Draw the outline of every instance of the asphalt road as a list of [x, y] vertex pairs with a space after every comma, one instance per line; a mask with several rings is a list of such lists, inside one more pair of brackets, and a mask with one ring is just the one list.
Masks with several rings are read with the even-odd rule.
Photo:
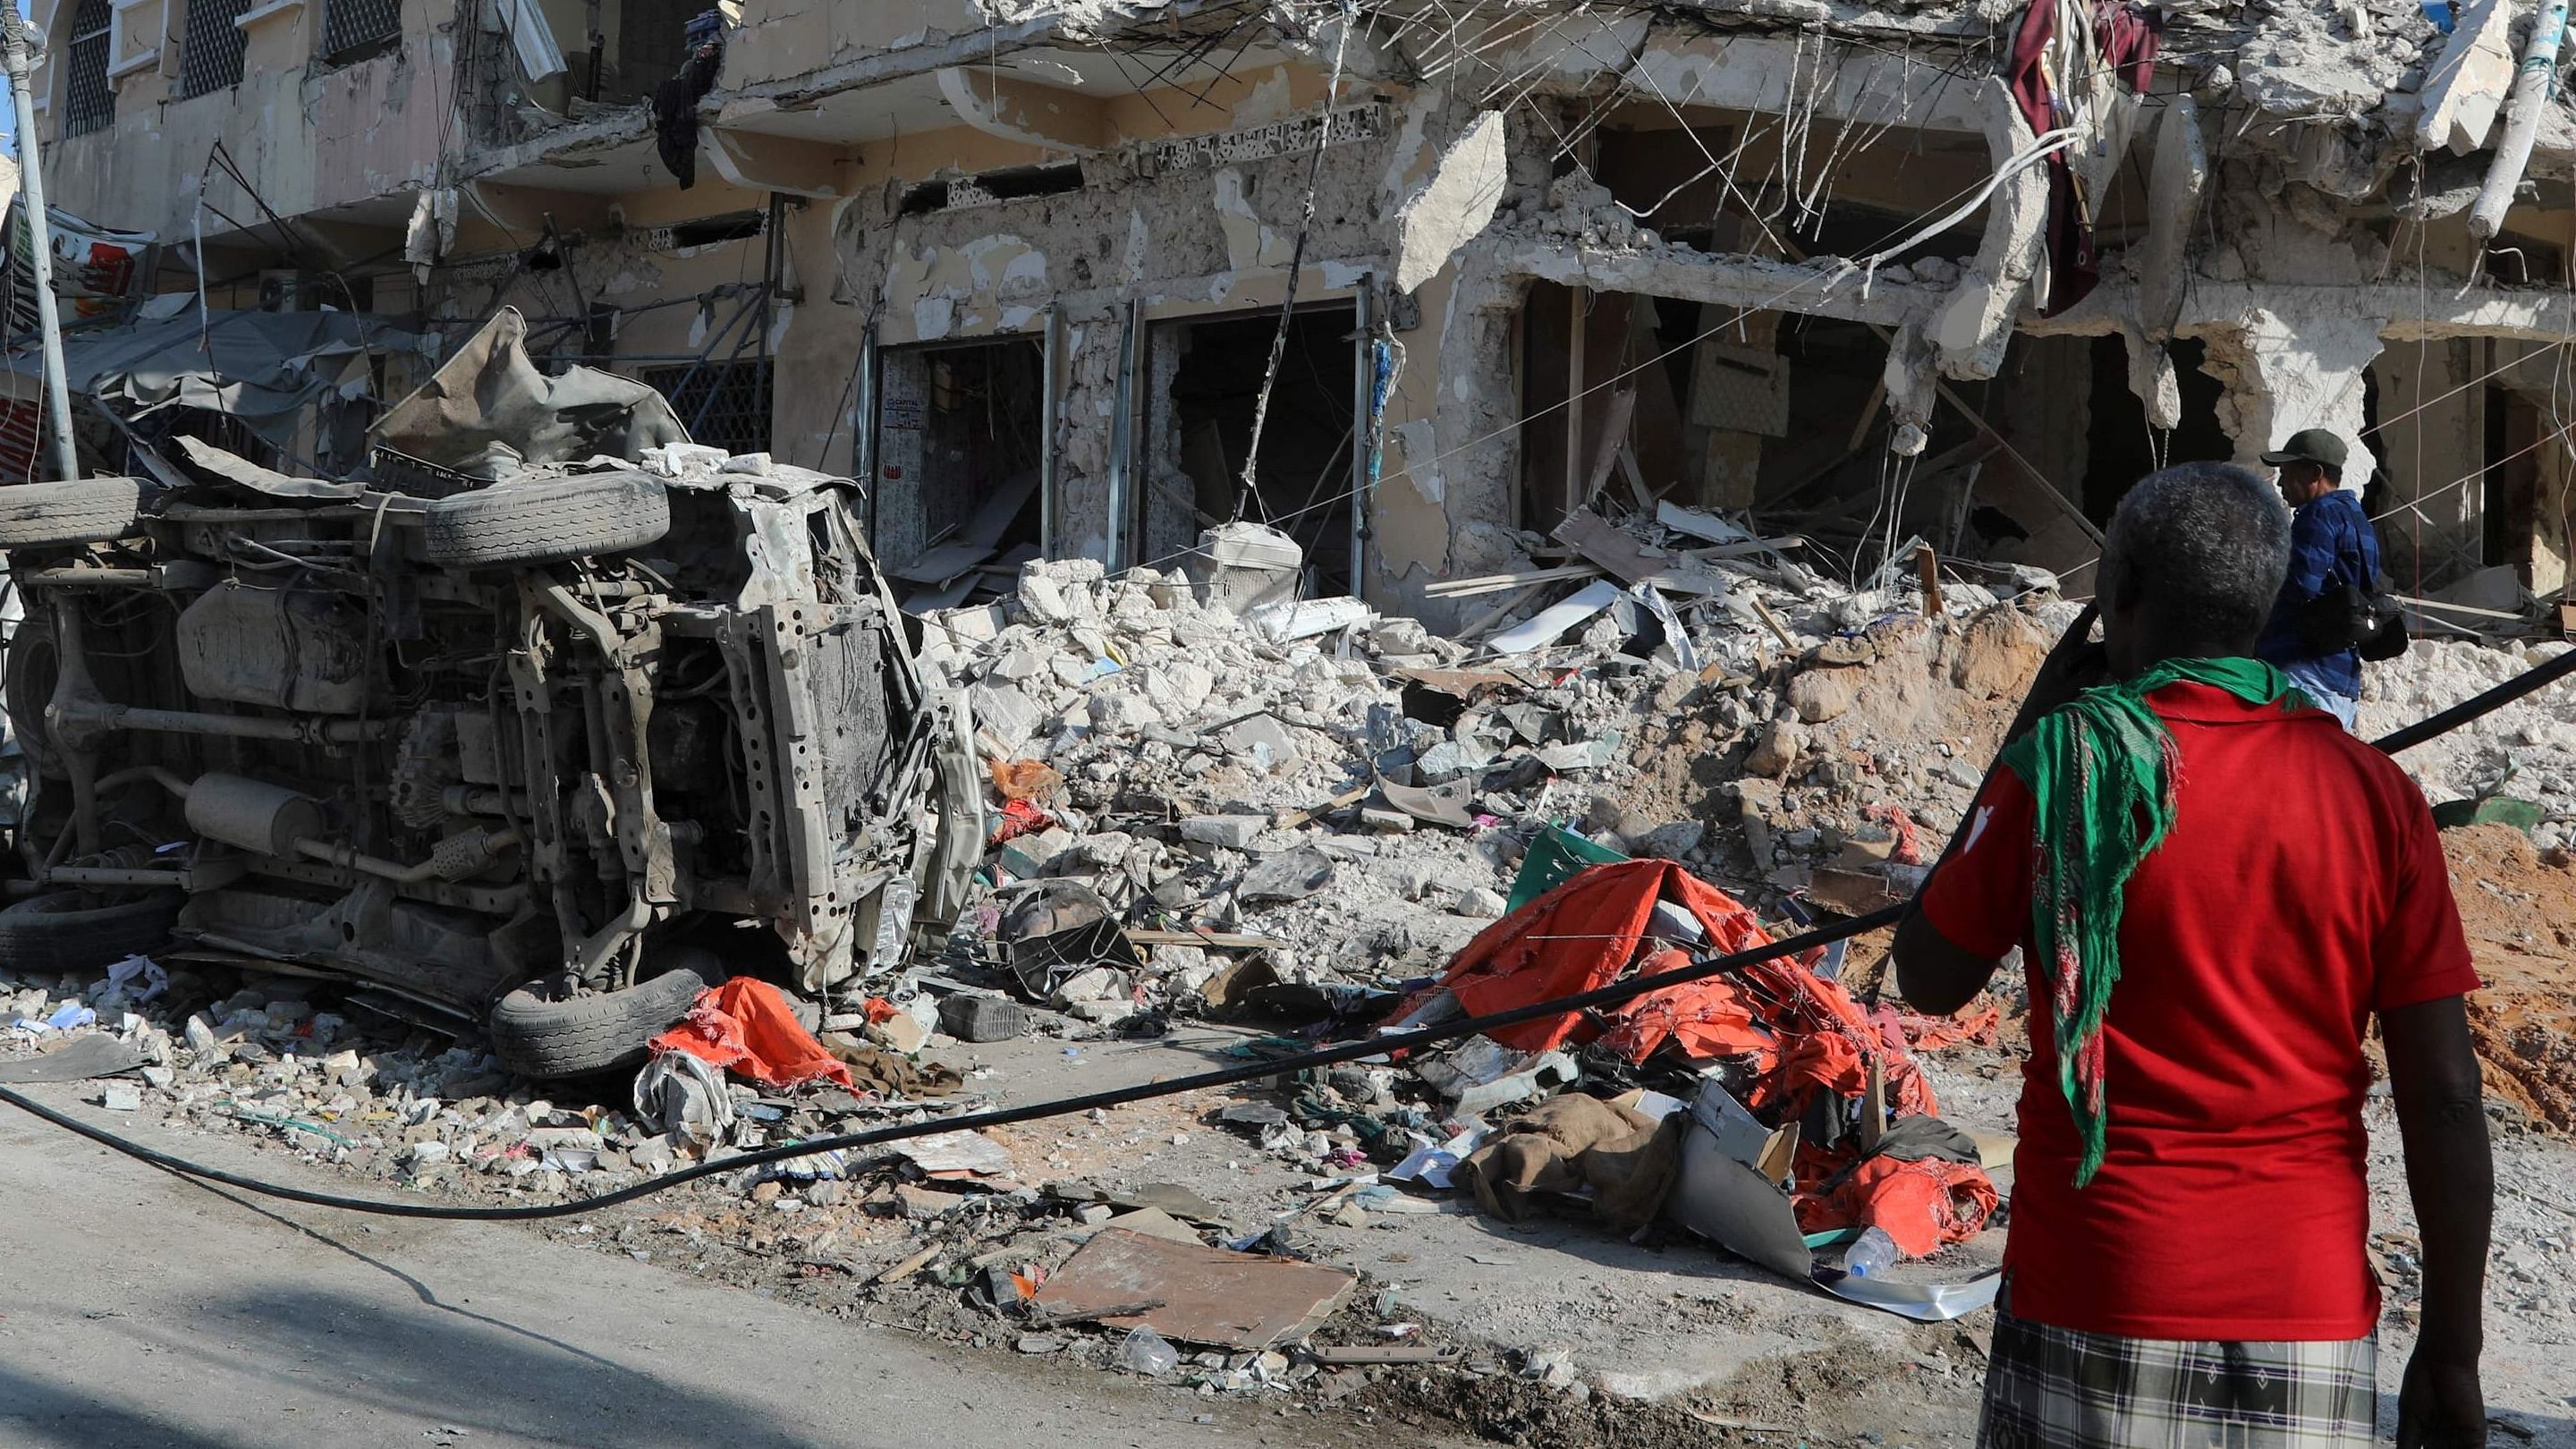
[[[676, 1446], [1193, 1446], [1348, 1442], [1320, 1423], [1138, 1386], [1114, 1375], [959, 1349], [890, 1330], [852, 1324], [509, 1225], [414, 1223], [237, 1198], [164, 1175], [0, 1105], [0, 1447], [218, 1449], [325, 1446], [485, 1449], [565, 1445]], [[166, 1133], [126, 1117], [139, 1139], [207, 1162], [321, 1186], [335, 1178], [213, 1136]], [[73, 1089], [50, 1088], [42, 1099], [69, 1107]]]

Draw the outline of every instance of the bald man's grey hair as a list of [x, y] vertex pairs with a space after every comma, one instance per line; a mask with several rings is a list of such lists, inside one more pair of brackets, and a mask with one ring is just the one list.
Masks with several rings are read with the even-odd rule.
[[2200, 461], [2167, 468], [2141, 479], [2120, 502], [2105, 533], [2101, 585], [2107, 601], [2120, 606], [2134, 600], [2154, 628], [2167, 637], [2207, 644], [2250, 645], [2268, 618], [2289, 567], [2291, 514], [2276, 488], [2238, 466]]

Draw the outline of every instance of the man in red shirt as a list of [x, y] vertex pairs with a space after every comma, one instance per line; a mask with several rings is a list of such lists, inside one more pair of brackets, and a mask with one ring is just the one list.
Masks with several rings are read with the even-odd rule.
[[2054, 652], [1966, 820], [1895, 938], [1897, 977], [1908, 1002], [1937, 1014], [1965, 1006], [2017, 946], [2028, 976], [2032, 1046], [2021, 1095], [2011, 1225], [1979, 1436], [1986, 1449], [2368, 1445], [2375, 1435], [2377, 1290], [2367, 1256], [2364, 1033], [2379, 1020], [2425, 1253], [2421, 1336], [2400, 1388], [2400, 1448], [2483, 1444], [2480, 1299], [2493, 1187], [2479, 1081], [2461, 998], [2477, 986], [2428, 806], [2409, 778], [2250, 654], [2286, 570], [2290, 522], [2275, 492], [2240, 468], [2194, 463], [2149, 476], [2125, 498], [2107, 530], [2100, 577], [2101, 644], [2090, 644], [2091, 610]]

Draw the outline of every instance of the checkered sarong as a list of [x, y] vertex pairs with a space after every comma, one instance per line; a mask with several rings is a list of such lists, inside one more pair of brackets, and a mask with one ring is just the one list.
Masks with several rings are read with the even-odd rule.
[[2307, 1342], [2192, 1342], [2137, 1339], [2067, 1330], [2010, 1317], [1999, 1309], [1985, 1386], [1977, 1449], [2366, 1449], [2374, 1440], [2376, 1409], [2376, 1338]]

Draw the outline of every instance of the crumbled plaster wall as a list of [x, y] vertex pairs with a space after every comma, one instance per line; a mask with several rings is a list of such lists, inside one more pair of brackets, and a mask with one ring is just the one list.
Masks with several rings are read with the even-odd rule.
[[[882, 299], [881, 337], [895, 344], [1035, 331], [1050, 303], [1061, 308], [1068, 331], [1058, 438], [1058, 532], [1061, 551], [1106, 558], [1111, 534], [1108, 480], [1119, 354], [1127, 301], [1140, 300], [1152, 316], [1215, 314], [1276, 307], [1279, 277], [1293, 250], [1311, 157], [1303, 152], [1236, 164], [1179, 168], [1148, 177], [1117, 157], [1086, 161], [1082, 190], [884, 220], [885, 200], [871, 223], [842, 225], [837, 292], [853, 301]], [[1433, 147], [1396, 101], [1384, 139], [1339, 145], [1327, 154], [1308, 240], [1306, 298], [1347, 289], [1388, 266], [1389, 218], [1403, 194], [1390, 191], [1390, 178], [1412, 181], [1427, 162], [1408, 157]], [[1138, 486], [1175, 471], [1149, 455], [1138, 459]], [[1153, 379], [1140, 377], [1135, 402], [1142, 419]]]
[[[1421, 590], [1437, 580], [1513, 570], [1529, 562], [1518, 530], [1521, 400], [1517, 318], [1531, 278], [1498, 267], [1492, 247], [1472, 242], [1457, 254], [1449, 269], [1414, 293], [1419, 325], [1397, 339], [1406, 349], [1406, 366], [1387, 410], [1387, 446], [1374, 505], [1381, 587], [1387, 603], [1438, 628], [1451, 628], [1492, 605], [1493, 600], [1428, 600]], [[1505, 166], [1500, 207], [1505, 218], [1534, 216], [1545, 210], [1555, 146], [1524, 107], [1506, 115]], [[1478, 122], [1472, 107], [1456, 106], [1428, 123], [1433, 135], [1459, 136]]]
[[[52, 141], [45, 155], [48, 201], [102, 225], [153, 232], [168, 240], [189, 235], [212, 148], [219, 142], [257, 192], [257, 201], [220, 173], [210, 179], [203, 200], [227, 215], [260, 229], [263, 204], [284, 217], [343, 207], [422, 188], [435, 176], [454, 90], [454, 54], [444, 4], [407, 7], [401, 47], [339, 69], [308, 65], [322, 9], [317, 5], [255, 25], [246, 36], [242, 81], [233, 86], [182, 99], [177, 76], [180, 40], [175, 27], [162, 46], [162, 64], [136, 71], [117, 82], [115, 124], [80, 136]], [[232, 228], [210, 210], [202, 221], [210, 241]], [[49, 64], [37, 83], [48, 88], [60, 73]], [[271, 240], [261, 233], [250, 240], [265, 248]]]
[[[2293, 433], [2312, 426], [2334, 429], [2353, 450], [2343, 481], [2355, 491], [2367, 484], [2376, 461], [2364, 443], [2366, 372], [2382, 350], [2388, 320], [2338, 299], [2339, 305], [2294, 304], [2286, 285], [2275, 305], [2249, 305], [2231, 317], [2205, 321], [2190, 330], [2207, 349], [2203, 370], [2223, 382], [2219, 421], [2235, 444], [2236, 461], [2250, 465]], [[2204, 262], [2204, 270], [2223, 280], [2355, 288], [2372, 279], [2387, 256], [2378, 238], [2346, 221], [2318, 192], [2285, 177], [2276, 165], [2223, 166], [2214, 224], [2223, 241]]]

